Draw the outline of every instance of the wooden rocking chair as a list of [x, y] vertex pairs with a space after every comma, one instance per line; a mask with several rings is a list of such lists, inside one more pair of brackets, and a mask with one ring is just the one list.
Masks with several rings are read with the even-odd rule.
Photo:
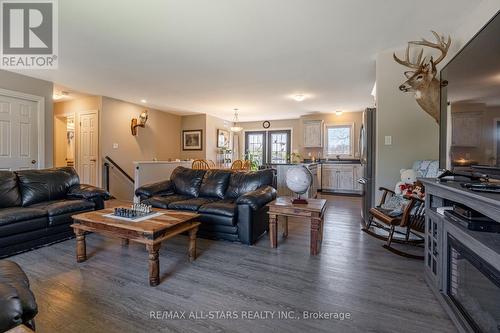
[[[387, 241], [383, 247], [396, 254], [404, 257], [423, 260], [423, 256], [411, 254], [397, 249], [392, 246], [393, 243], [397, 243], [409, 245], [420, 246], [424, 243], [424, 238], [422, 234], [425, 232], [425, 202], [417, 197], [411, 196], [405, 196], [408, 202], [401, 215], [394, 217], [389, 215], [381, 207], [385, 202], [389, 195], [395, 195], [394, 191], [384, 188], [379, 189], [384, 192], [379, 206], [370, 209], [368, 224], [362, 230], [368, 234], [376, 238]], [[386, 237], [370, 230], [372, 226], [386, 231], [390, 234]], [[397, 230], [396, 227], [406, 229], [405, 232]], [[405, 237], [394, 237], [396, 234], [402, 235]], [[415, 236], [415, 239], [410, 239], [411, 234]]]

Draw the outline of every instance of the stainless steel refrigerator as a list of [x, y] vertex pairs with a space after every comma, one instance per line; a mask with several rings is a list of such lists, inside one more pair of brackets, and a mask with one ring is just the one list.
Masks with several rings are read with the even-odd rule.
[[361, 216], [363, 220], [367, 221], [369, 208], [374, 207], [375, 200], [375, 161], [376, 139], [376, 135], [375, 131], [376, 127], [376, 108], [367, 108], [363, 113], [363, 122], [360, 131], [359, 145], [360, 161], [364, 168], [363, 175], [358, 181], [363, 187]]

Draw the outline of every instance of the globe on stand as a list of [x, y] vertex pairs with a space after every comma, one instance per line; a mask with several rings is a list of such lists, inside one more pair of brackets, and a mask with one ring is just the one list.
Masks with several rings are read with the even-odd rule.
[[286, 184], [289, 189], [293, 192], [297, 194], [297, 199], [296, 197], [291, 203], [298, 204], [308, 204], [307, 200], [301, 199], [300, 195], [306, 193], [313, 181], [313, 175], [307, 167], [303, 165], [299, 165], [291, 168], [287, 171], [286, 176]]

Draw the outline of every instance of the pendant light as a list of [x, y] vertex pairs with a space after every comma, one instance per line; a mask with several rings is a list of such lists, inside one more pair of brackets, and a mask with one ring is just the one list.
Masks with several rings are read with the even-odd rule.
[[236, 124], [239, 122], [238, 115], [238, 109], [234, 109], [235, 113], [234, 114], [233, 122], [233, 126], [230, 127], [230, 131], [233, 132], [240, 132], [244, 129]]

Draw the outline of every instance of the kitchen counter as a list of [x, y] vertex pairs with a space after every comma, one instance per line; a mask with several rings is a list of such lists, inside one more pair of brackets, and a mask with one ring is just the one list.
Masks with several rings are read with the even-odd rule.
[[298, 163], [269, 163], [266, 165], [275, 167], [278, 166], [286, 166], [301, 165], [310, 166], [320, 164], [316, 162], [302, 162]]
[[328, 160], [321, 160], [313, 162], [309, 162], [309, 160], [304, 160], [304, 163], [308, 163], [325, 164], [361, 164], [360, 160], [358, 159], [339, 159], [341, 160], [334, 159], [330, 159]]

